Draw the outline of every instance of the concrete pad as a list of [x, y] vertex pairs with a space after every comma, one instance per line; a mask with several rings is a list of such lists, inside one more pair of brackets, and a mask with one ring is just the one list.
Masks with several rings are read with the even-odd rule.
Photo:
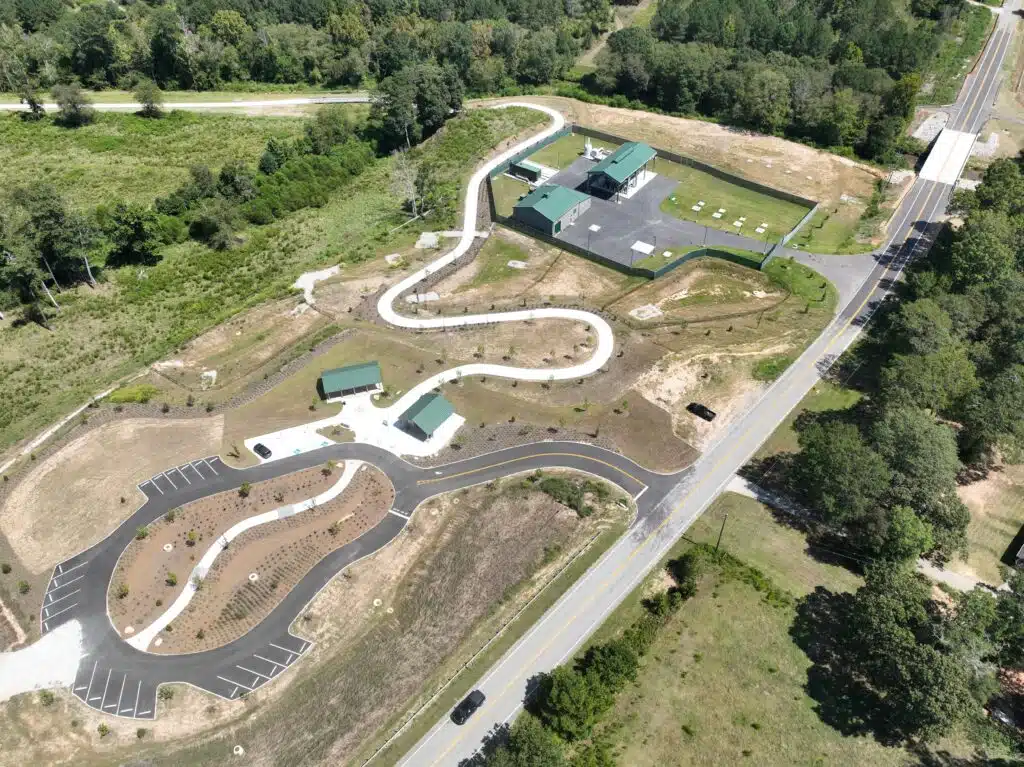
[[735, 227], [742, 227], [743, 223], [741, 220], [735, 220], [732, 225]]
[[649, 183], [657, 177], [657, 174], [649, 171], [641, 171], [637, 176], [637, 182], [635, 186], [629, 188], [627, 191], [620, 193], [619, 197], [626, 200], [630, 199], [638, 193]]
[[588, 228], [589, 231], [593, 232], [597, 232], [601, 230], [601, 226], [596, 224], [591, 224]]
[[691, 210], [698, 212], [702, 210], [701, 206], [697, 205], [693, 205], [692, 207], [691, 205]]
[[437, 233], [429, 232], [423, 232], [417, 240], [414, 247], [417, 249], [437, 249], [439, 246], [439, 237]]
[[712, 214], [712, 217], [716, 219], [721, 219], [723, 214], [721, 213], [723, 212], [716, 212]]
[[528, 268], [528, 264], [526, 262], [519, 260], [511, 260], [507, 262], [507, 266], [510, 268], [522, 270]]
[[638, 240], [631, 245], [631, 250], [644, 254], [646, 256], [651, 254], [655, 247], [651, 244]]
[[754, 231], [758, 234], [762, 234], [766, 231], [765, 227], [757, 227]]
[[663, 313], [656, 305], [648, 304], [636, 308], [630, 311], [629, 315], [635, 319], [643, 321], [650, 320], [662, 317]]

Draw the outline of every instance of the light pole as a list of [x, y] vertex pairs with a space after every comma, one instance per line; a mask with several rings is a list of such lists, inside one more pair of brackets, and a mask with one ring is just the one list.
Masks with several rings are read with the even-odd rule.
[[717, 553], [721, 542], [724, 531], [725, 525], [727, 521], [728, 517], [728, 513], [725, 513], [716, 544], [715, 548], [715, 552]]

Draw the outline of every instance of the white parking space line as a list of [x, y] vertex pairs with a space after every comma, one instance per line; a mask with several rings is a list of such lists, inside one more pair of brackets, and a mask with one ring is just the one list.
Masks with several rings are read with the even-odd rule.
[[47, 593], [47, 599], [50, 600], [45, 607], [49, 607], [62, 601], [75, 594], [79, 593], [82, 590], [79, 588], [60, 597], [56, 599], [53, 599], [51, 591]]
[[244, 689], [251, 692], [253, 689], [243, 684], [233, 680], [217, 675], [217, 678], [230, 684], [235, 685]]
[[236, 668], [238, 668], [254, 675], [257, 677], [261, 677], [269, 681], [270, 677], [237, 664], [236, 663]]
[[180, 476], [185, 479], [185, 480], [190, 486], [192, 483], [187, 477], [181, 470], [180, 466], [179, 468], [175, 469]]
[[646, 485], [641, 491], [634, 496], [634, 501], [639, 500], [640, 497], [645, 493], [648, 488]]
[[232, 691], [229, 697], [233, 699], [237, 693], [239, 688], [237, 687], [239, 686], [235, 686]]
[[203, 479], [206, 479], [205, 475], [202, 474], [199, 470], [197, 465], [196, 464], [200, 462], [194, 462], [188, 465]]
[[257, 654], [254, 654], [255, 659], [256, 658], [272, 664], [273, 665], [282, 668], [286, 667], [282, 664], [281, 664]]
[[150, 714], [152, 710], [148, 710], [144, 711], [137, 714], [137, 717], [143, 717]]
[[175, 490], [178, 489], [176, 484], [170, 478], [166, 472], [165, 472], [160, 476], [162, 476], [167, 479], [167, 480], [172, 486]]
[[132, 707], [127, 707], [125, 708], [121, 709], [117, 712], [120, 714], [133, 710]]
[[134, 708], [133, 713], [133, 717], [137, 715], [138, 707], [139, 700], [141, 692], [141, 679], [138, 684], [136, 699]]
[[109, 685], [109, 683], [112, 673], [112, 669], [108, 669], [108, 676], [104, 687], [104, 691], [101, 700], [101, 708], [105, 702], [105, 699]]
[[150, 484], [157, 489], [163, 496], [164, 492], [154, 481], [150, 480], [146, 480], [146, 481], [140, 484], [140, 486], [146, 484]]
[[[48, 589], [46, 593], [49, 594], [54, 591], [61, 589], [84, 578], [86, 576], [83, 574], [67, 581], [63, 583], [59, 583], [55, 585]], [[54, 579], [54, 583], [56, 583], [56, 579]]]
[[122, 680], [122, 683], [118, 699], [116, 706], [119, 708], [121, 703], [127, 678], [127, 673], [125, 673]]
[[82, 686], [75, 687], [74, 690], [76, 692], [87, 689], [87, 685], [80, 685]]
[[215, 475], [219, 475], [219, 472], [216, 471], [207, 459], [203, 459], [202, 463], [203, 463], [214, 472]]
[[389, 509], [389, 513], [409, 521], [410, 518], [411, 517], [401, 513], [394, 509]]
[[301, 653], [301, 651], [297, 652], [288, 648], [281, 646], [271, 642], [269, 645], [283, 651], [291, 656]]
[[62, 568], [60, 564], [58, 564], [57, 569], [57, 575], [61, 575], [62, 573]]
[[47, 612], [49, 608], [45, 608], [46, 613], [47, 611], [46, 621], [51, 620], [60, 615], [72, 609], [77, 606], [78, 602], [76, 602], [51, 615]]

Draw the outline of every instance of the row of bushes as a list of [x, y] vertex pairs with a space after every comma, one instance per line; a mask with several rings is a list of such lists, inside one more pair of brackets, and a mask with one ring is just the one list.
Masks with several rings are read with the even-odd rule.
[[558, 502], [575, 511], [579, 517], [587, 517], [594, 513], [594, 508], [585, 501], [588, 494], [599, 501], [604, 501], [609, 497], [610, 491], [604, 483], [588, 479], [572, 480], [559, 476], [546, 475], [538, 469], [526, 482], [531, 486], [539, 490]]

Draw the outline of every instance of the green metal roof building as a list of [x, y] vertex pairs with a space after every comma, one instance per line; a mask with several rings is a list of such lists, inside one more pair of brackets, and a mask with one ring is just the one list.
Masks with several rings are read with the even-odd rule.
[[378, 362], [372, 361], [324, 371], [318, 380], [317, 387], [319, 395], [324, 399], [331, 399], [360, 392], [382, 389], [382, 376], [380, 367]]
[[591, 200], [589, 196], [581, 192], [558, 185], [546, 184], [538, 187], [516, 203], [513, 210], [513, 216], [518, 221], [551, 236], [555, 236], [571, 224], [584, 212], [590, 208]]
[[626, 142], [610, 155], [587, 171], [587, 178], [588, 189], [595, 188], [613, 194], [619, 192], [625, 187], [634, 185], [638, 176], [658, 154], [652, 147], [640, 142]]
[[438, 393], [429, 393], [421, 397], [407, 410], [403, 414], [400, 420], [409, 429], [420, 432], [424, 438], [428, 438], [455, 412], [452, 404]]
[[513, 175], [525, 179], [531, 182], [538, 182], [542, 173], [542, 168], [538, 165], [527, 160], [522, 160], [510, 164], [509, 172]]

